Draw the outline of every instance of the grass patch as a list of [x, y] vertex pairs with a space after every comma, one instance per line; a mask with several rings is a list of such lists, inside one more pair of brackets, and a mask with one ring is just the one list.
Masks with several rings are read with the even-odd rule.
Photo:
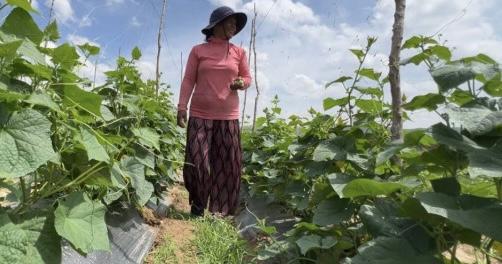
[[170, 238], [169, 237], [165, 237], [163, 242], [157, 247], [155, 249], [151, 254], [151, 256], [150, 263], [154, 264], [169, 263], [178, 263], [178, 260], [175, 254], [175, 248], [174, 244]]
[[238, 232], [234, 226], [226, 220], [216, 219], [209, 217], [194, 221], [195, 231], [194, 239], [192, 242], [197, 251], [197, 255], [198, 263], [203, 264], [212, 264], [229, 263], [227, 264], [253, 263], [253, 257], [246, 241], [239, 237]]

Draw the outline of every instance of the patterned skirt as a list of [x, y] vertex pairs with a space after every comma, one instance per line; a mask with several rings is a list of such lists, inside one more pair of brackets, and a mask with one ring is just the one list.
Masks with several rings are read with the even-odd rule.
[[189, 193], [189, 200], [191, 205], [201, 209], [205, 209], [209, 199], [209, 211], [213, 213], [219, 212], [223, 215], [233, 215], [238, 205], [241, 173], [242, 155], [240, 141], [239, 120], [210, 120], [193, 117], [190, 117], [187, 128], [188, 132], [186, 148], [185, 164], [183, 170], [183, 175], [185, 186]]

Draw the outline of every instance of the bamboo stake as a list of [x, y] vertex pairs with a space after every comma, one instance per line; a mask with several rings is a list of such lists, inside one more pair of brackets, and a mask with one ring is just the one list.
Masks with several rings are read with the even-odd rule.
[[[256, 91], [257, 93], [255, 99], [254, 110], [253, 123], [252, 128], [252, 132], [256, 131], [255, 130], [256, 123], [256, 119], [258, 104], [260, 93], [260, 91], [258, 83], [257, 65], [256, 48], [256, 33], [257, 35], [256, 29], [255, 29], [252, 36], [253, 42], [253, 47], [254, 67], [254, 72], [255, 76], [254, 76]], [[257, 17], [256, 4], [254, 6], [254, 14], [255, 18]]]
[[[252, 20], [251, 29], [250, 41], [248, 49], [248, 66], [250, 66], [251, 60], [251, 50], [253, 43], [253, 36], [255, 32], [256, 26], [256, 12], [255, 15]], [[244, 96], [244, 101], [242, 113], [241, 130], [243, 129], [245, 118], [245, 113], [247, 101], [247, 92], [248, 90], [246, 88]]]
[[159, 26], [157, 42], [158, 46], [157, 52], [156, 63], [156, 94], [158, 97], [160, 86], [160, 60], [161, 46], [161, 42], [162, 32], [166, 8], [167, 0], [163, 0], [162, 12], [161, 14]]

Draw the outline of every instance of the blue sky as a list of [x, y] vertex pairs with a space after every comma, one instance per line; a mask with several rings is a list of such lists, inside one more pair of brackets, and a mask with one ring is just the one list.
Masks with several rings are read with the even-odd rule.
[[[177, 102], [180, 78], [180, 53], [186, 56], [193, 45], [200, 43], [203, 39], [200, 29], [207, 24], [210, 12], [216, 7], [224, 4], [251, 15], [253, 4], [257, 6], [259, 15], [257, 43], [258, 55], [258, 80], [263, 92], [259, 107], [264, 108], [275, 94], [279, 95], [285, 115], [294, 114], [304, 115], [311, 106], [321, 111], [323, 97], [339, 97], [343, 95], [339, 88], [323, 89], [325, 83], [354, 70], [355, 61], [347, 49], [363, 46], [367, 35], [377, 36], [379, 40], [367, 64], [385, 73], [387, 69], [386, 62], [389, 50], [394, 4], [394, 0], [168, 0], [161, 66], [164, 81], [171, 84]], [[102, 53], [98, 60], [98, 80], [104, 80], [102, 72], [111, 69], [118, 54], [128, 55], [134, 46], [139, 46], [144, 54], [139, 66], [145, 77], [152, 77], [155, 69], [156, 39], [162, 0], [55, 0], [55, 12], [64, 41], [69, 41], [78, 44], [89, 40], [102, 48]], [[502, 62], [502, 28], [498, 21], [502, 14], [502, 9], [498, 8], [501, 0], [408, 0], [405, 33], [406, 38], [415, 34], [431, 34], [444, 27], [442, 40], [447, 40], [448, 45], [454, 47], [456, 57], [483, 52]], [[403, 69], [403, 88], [408, 97], [434, 91], [436, 89], [425, 68], [410, 66]], [[418, 112], [412, 115], [413, 121], [404, 125], [408, 127], [426, 126], [438, 120], [432, 113]], [[32, 0], [41, 14], [36, 17], [40, 25], [47, 25], [49, 0]], [[233, 41], [237, 45], [242, 44], [248, 50], [250, 24]], [[89, 75], [93, 72], [94, 64], [81, 68], [81, 74]], [[253, 86], [249, 94], [254, 97]]]

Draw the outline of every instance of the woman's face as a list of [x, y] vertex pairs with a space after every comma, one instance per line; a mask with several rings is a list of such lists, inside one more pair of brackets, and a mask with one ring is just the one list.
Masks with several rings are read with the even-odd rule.
[[236, 31], [236, 21], [235, 17], [230, 17], [222, 21], [220, 25], [222, 33], [226, 35], [224, 36], [228, 39], [229, 39], [235, 35]]

